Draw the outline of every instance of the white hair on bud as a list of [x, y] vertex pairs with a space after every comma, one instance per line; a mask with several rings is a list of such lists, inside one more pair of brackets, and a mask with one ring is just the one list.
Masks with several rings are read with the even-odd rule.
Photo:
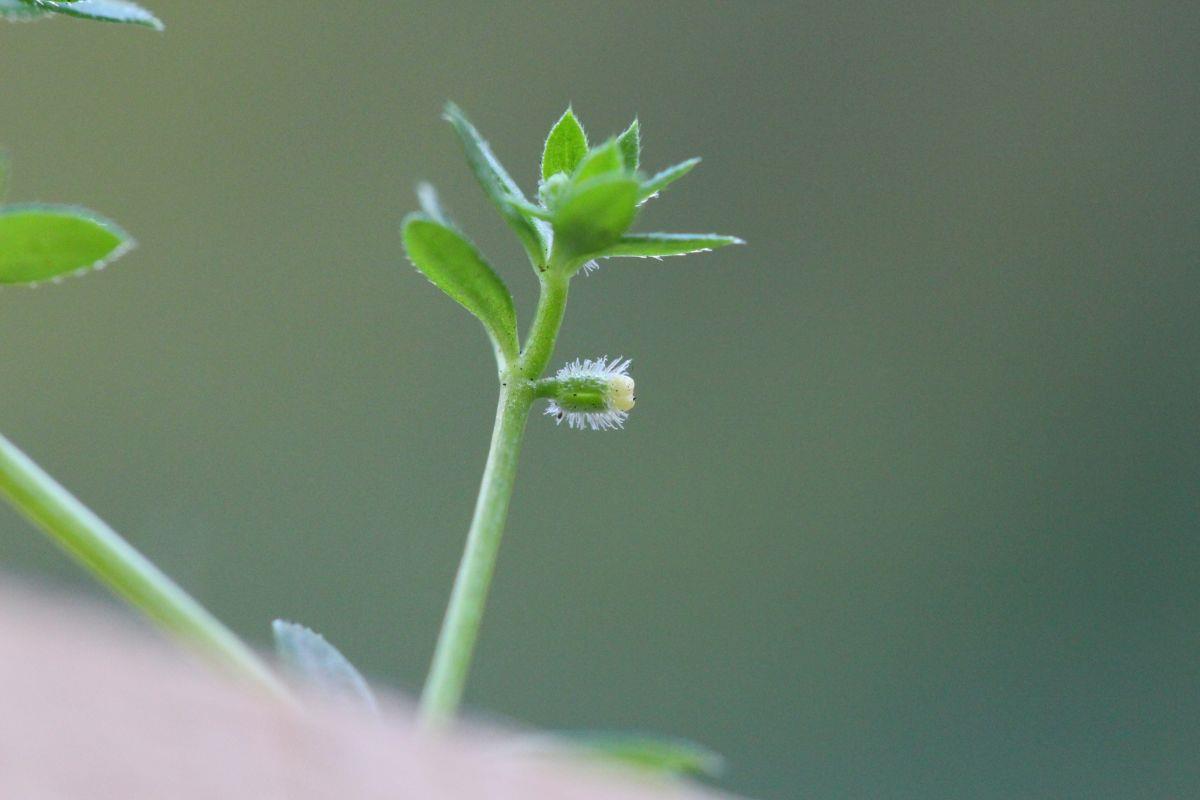
[[628, 409], [632, 407], [633, 380], [627, 373], [632, 359], [617, 357], [610, 361], [606, 355], [596, 359], [576, 359], [558, 370], [555, 376], [556, 380], [563, 381], [571, 379], [595, 379], [607, 382], [610, 388], [606, 409], [602, 411], [573, 411], [562, 408], [554, 399], [550, 400], [545, 414], [554, 416], [558, 425], [565, 419], [571, 429], [611, 430], [621, 429], [628, 416]]

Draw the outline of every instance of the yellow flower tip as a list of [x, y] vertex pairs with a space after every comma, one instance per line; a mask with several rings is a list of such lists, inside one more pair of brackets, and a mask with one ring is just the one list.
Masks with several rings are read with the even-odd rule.
[[614, 408], [623, 412], [629, 412], [635, 405], [635, 382], [631, 376], [624, 374], [619, 374], [609, 378], [609, 401]]
[[600, 430], [618, 429], [622, 427], [636, 398], [634, 379], [627, 374], [631, 359], [609, 359], [605, 356], [597, 359], [577, 359], [558, 370], [553, 380], [554, 389], [546, 411], [560, 423], [565, 420], [570, 428]]

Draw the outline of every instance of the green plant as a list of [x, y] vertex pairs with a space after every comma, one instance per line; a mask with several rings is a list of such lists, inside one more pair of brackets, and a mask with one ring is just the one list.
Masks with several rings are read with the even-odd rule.
[[[544, 378], [564, 315], [569, 285], [578, 272], [592, 272], [603, 259], [626, 257], [657, 258], [712, 250], [741, 240], [713, 234], [629, 233], [640, 206], [696, 166], [694, 158], [647, 177], [640, 170], [640, 131], [636, 120], [621, 134], [593, 147], [570, 108], [555, 124], [545, 142], [536, 202], [527, 199], [462, 112], [450, 103], [445, 113], [483, 190], [524, 245], [541, 290], [535, 316], [522, 345], [513, 302], [505, 283], [443, 212], [431, 185], [417, 187], [421, 210], [403, 219], [402, 234], [407, 256], [425, 276], [482, 321], [496, 356], [499, 395], [494, 431], [465, 549], [422, 698], [422, 716], [429, 725], [440, 725], [458, 712], [508, 509], [523, 432], [535, 400], [547, 399], [547, 413], [572, 428], [602, 430], [622, 427], [636, 399], [628, 359], [577, 359]], [[97, 578], [164, 629], [227, 669], [250, 679], [291, 703], [288, 687], [255, 652], [15, 446], [0, 435], [0, 494]], [[129, 251], [135, 243], [121, 228], [91, 211], [73, 206], [0, 205], [0, 284], [32, 285], [98, 269]], [[532, 749], [581, 751], [651, 770], [674, 773], [710, 773], [720, 759], [703, 748], [677, 740], [619, 733], [529, 738]], [[294, 678], [373, 709], [376, 703], [365, 681], [345, 657], [319, 635], [302, 626], [278, 620], [272, 625], [279, 660]], [[23, 18], [58, 14], [161, 27], [158, 20], [133, 3], [104, 0], [0, 0], [0, 17]], [[7, 183], [7, 160], [0, 153], [0, 202]]]
[[444, 114], [458, 136], [477, 181], [523, 244], [541, 289], [534, 318], [523, 345], [519, 342], [513, 301], [505, 285], [472, 244], [442, 212], [433, 189], [425, 184], [417, 191], [423, 210], [404, 219], [403, 236], [408, 257], [430, 280], [482, 321], [496, 353], [499, 398], [490, 449], [464, 552], [422, 698], [422, 714], [433, 723], [455, 714], [462, 695], [507, 514], [526, 420], [536, 398], [549, 399], [548, 413], [576, 428], [607, 429], [621, 426], [634, 403], [633, 381], [626, 373], [629, 360], [576, 360], [548, 378], [543, 378], [563, 319], [570, 283], [579, 272], [591, 272], [601, 259], [621, 257], [660, 257], [704, 251], [740, 242], [737, 238], [712, 234], [628, 233], [640, 206], [690, 170], [699, 160], [691, 159], [646, 178], [640, 171], [640, 129], [636, 120], [621, 134], [591, 148], [583, 128], [570, 108], [556, 122], [545, 141], [536, 204], [526, 198], [469, 120], [451, 103]]

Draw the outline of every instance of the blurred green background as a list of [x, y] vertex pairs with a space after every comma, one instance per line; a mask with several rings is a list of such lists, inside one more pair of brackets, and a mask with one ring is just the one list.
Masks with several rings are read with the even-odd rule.
[[[379, 682], [413, 692], [424, 675], [479, 479], [495, 403], [492, 358], [480, 326], [404, 263], [397, 227], [426, 178], [511, 284], [523, 321], [530, 318], [535, 284], [518, 245], [477, 189], [439, 109], [448, 97], [462, 104], [529, 192], [544, 133], [569, 101], [598, 138], [640, 116], [648, 169], [702, 154], [699, 170], [645, 209], [639, 228], [739, 233], [750, 246], [668, 262], [616, 261], [576, 283], [557, 357], [632, 355], [640, 402], [623, 434], [575, 433], [534, 418], [469, 697], [476, 710], [552, 728], [631, 728], [689, 736], [724, 752], [731, 766], [723, 786], [766, 798], [1177, 798], [1200, 796], [1200, 323], [1200, 13], [1193, 4], [1000, 4], [943, 6], [651, 3], [204, 3], [145, 0], [168, 23], [166, 34], [67, 20], [0, 26], [0, 139], [14, 157], [13, 199], [82, 202], [122, 222], [142, 247], [102, 275], [0, 295], [2, 429], [244, 635], [265, 645], [271, 617], [290, 616], [324, 632]], [[12, 512], [0, 510], [3, 566], [101, 593]]]

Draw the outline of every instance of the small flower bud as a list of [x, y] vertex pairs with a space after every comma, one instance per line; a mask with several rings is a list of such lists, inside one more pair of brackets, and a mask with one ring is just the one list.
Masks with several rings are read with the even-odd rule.
[[636, 400], [634, 379], [626, 373], [632, 360], [617, 358], [610, 362], [606, 356], [595, 360], [588, 359], [571, 361], [558, 371], [550, 384], [550, 402], [545, 414], [554, 416], [559, 424], [565, 419], [570, 428], [600, 430], [621, 428]]
[[543, 181], [539, 187], [539, 198], [546, 208], [552, 208], [556, 206], [561, 196], [570, 184], [569, 176], [565, 173], [560, 172], [553, 175]]

